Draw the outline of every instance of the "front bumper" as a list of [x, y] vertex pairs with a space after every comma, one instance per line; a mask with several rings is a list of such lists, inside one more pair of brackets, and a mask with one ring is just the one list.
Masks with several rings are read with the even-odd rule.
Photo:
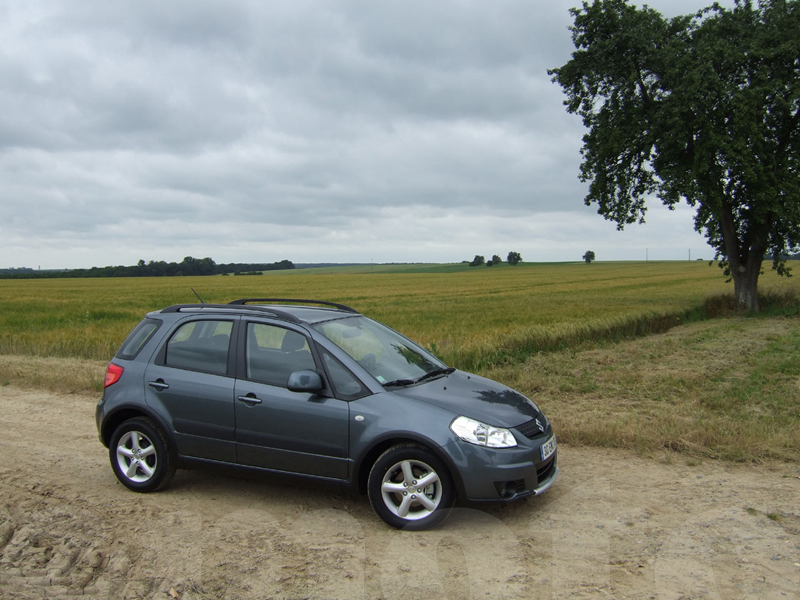
[[559, 467], [554, 467], [554, 468], [550, 477], [541, 482], [539, 486], [533, 492], [534, 495], [538, 495], [544, 493], [555, 481], [560, 473]]
[[492, 449], [476, 446], [459, 440], [448, 444], [444, 449], [455, 466], [461, 480], [462, 497], [470, 502], [501, 501], [512, 501], [523, 497], [542, 494], [555, 482], [560, 472], [557, 465], [558, 450], [545, 460], [541, 460], [541, 444], [520, 446], [509, 449]]

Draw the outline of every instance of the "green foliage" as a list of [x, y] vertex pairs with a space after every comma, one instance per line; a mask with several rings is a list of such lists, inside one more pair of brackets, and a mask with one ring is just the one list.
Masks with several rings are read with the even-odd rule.
[[158, 261], [151, 261], [146, 263], [143, 259], [139, 260], [136, 266], [111, 266], [59, 271], [35, 271], [31, 269], [0, 269], [0, 279], [83, 278], [128, 277], [161, 277], [184, 276], [202, 276], [218, 274], [226, 275], [232, 272], [236, 275], [249, 274], [259, 274], [263, 271], [290, 269], [294, 269], [295, 265], [291, 261], [283, 260], [279, 262], [264, 264], [238, 263], [218, 264], [209, 257], [198, 259], [191, 256], [186, 256], [181, 263]]
[[[576, 50], [570, 62], [549, 72], [565, 91], [567, 111], [580, 115], [589, 131], [585, 136], [580, 178], [590, 184], [586, 205], [597, 204], [599, 213], [622, 227], [645, 220], [647, 195], [656, 194], [670, 209], [683, 200], [696, 209], [695, 227], [716, 251], [722, 268], [733, 277], [739, 307], [758, 308], [757, 283], [765, 253], [778, 257], [800, 246], [800, 47], [800, 3], [796, 0], [763, 0], [756, 8], [750, 1], [738, 1], [731, 10], [717, 4], [696, 14], [666, 19], [650, 7], [636, 8], [621, 0], [598, 0], [571, 11], [575, 20], [571, 29]], [[786, 273], [786, 264], [778, 259], [773, 265], [780, 275]]]
[[510, 251], [507, 257], [507, 261], [510, 265], [515, 266], [523, 260], [521, 256], [518, 252]]
[[594, 259], [595, 261], [595, 254], [593, 251], [589, 250], [582, 257], [582, 259], [588, 264], [590, 264]]
[[472, 267], [480, 266], [484, 264], [485, 264], [485, 260], [484, 256], [480, 255], [476, 255], [473, 260], [469, 263], [469, 266]]

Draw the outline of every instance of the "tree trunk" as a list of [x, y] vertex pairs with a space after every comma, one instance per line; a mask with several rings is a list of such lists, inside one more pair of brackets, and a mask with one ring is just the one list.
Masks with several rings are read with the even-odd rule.
[[751, 311], [758, 312], [760, 308], [758, 300], [757, 285], [767, 245], [770, 223], [769, 219], [759, 227], [748, 230], [743, 239], [739, 239], [737, 226], [730, 203], [723, 199], [720, 215], [720, 225], [729, 267], [734, 283], [734, 288], [738, 311]]
[[758, 278], [760, 274], [762, 261], [760, 260], [750, 260], [747, 265], [739, 265], [737, 269], [731, 268], [731, 272], [734, 282], [734, 288], [737, 304], [737, 308], [741, 311], [759, 311], [759, 307], [757, 288]]

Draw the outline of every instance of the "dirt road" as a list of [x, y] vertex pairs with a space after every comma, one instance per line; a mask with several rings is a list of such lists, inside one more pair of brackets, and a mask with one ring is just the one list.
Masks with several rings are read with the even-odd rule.
[[179, 471], [168, 490], [150, 496], [131, 493], [116, 482], [95, 432], [93, 414], [96, 398], [26, 391], [7, 386], [0, 391], [0, 598], [70, 598], [81, 594], [94, 598], [262, 599], [267, 598], [640, 598], [644, 599], [717, 598], [800, 599], [800, 469], [797, 465], [743, 466], [705, 462], [699, 465], [676, 454], [644, 458], [625, 452], [564, 447], [560, 449], [561, 478], [546, 495], [506, 505], [456, 510], [443, 527], [431, 532], [409, 533], [390, 530], [374, 515], [365, 499], [309, 485], [228, 477], [210, 473]]

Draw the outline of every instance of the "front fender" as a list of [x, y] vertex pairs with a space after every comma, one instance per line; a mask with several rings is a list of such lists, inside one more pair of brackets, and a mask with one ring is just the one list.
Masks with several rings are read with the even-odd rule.
[[396, 396], [389, 391], [353, 401], [350, 405], [350, 455], [354, 460], [351, 484], [364, 491], [370, 468], [377, 458], [388, 448], [398, 443], [411, 442], [425, 446], [445, 463], [460, 495], [464, 489], [457, 467], [445, 447], [456, 439], [449, 426], [453, 418], [452, 412], [426, 403]]

